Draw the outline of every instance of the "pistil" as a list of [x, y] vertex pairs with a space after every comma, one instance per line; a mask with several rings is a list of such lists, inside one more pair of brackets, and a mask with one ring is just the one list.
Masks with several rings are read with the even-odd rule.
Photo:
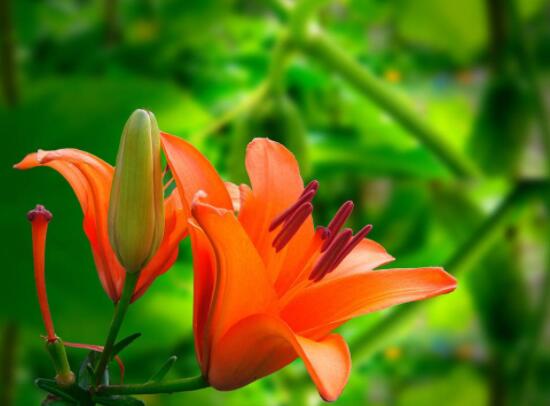
[[37, 205], [35, 208], [27, 213], [27, 219], [31, 222], [32, 226], [33, 254], [35, 283], [36, 283], [37, 293], [41, 312], [47, 334], [47, 338], [48, 342], [54, 342], [57, 338], [54, 329], [46, 291], [45, 272], [45, 248], [47, 231], [49, 222], [52, 218], [52, 214], [42, 205]]

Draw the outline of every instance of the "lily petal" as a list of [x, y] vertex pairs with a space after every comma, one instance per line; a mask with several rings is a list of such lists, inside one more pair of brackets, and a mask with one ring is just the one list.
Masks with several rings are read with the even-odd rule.
[[228, 209], [232, 209], [232, 202], [225, 185], [210, 162], [193, 146], [184, 140], [176, 136], [161, 132], [161, 143], [169, 165], [183, 199], [185, 210], [189, 217], [191, 210], [191, 204], [196, 193], [200, 190], [204, 191], [207, 196], [207, 202], [217, 207]]
[[244, 203], [251, 194], [251, 190], [249, 186], [245, 184], [237, 185], [231, 182], [226, 181], [225, 184], [228, 192], [231, 198], [234, 212], [237, 214], [239, 213]]
[[[216, 342], [229, 328], [242, 319], [252, 314], [267, 311], [274, 305], [275, 295], [266, 275], [264, 265], [254, 246], [235, 216], [232, 210], [221, 209], [196, 201], [193, 205], [193, 215], [209, 240], [212, 247], [212, 252], [214, 256], [216, 270], [215, 283], [207, 329], [210, 331], [212, 346], [216, 346]], [[206, 260], [204, 250], [198, 250], [198, 245], [193, 243], [193, 248], [197, 250], [194, 255], [198, 255], [200, 260]], [[197, 233], [193, 232], [192, 237], [198, 237]], [[201, 242], [195, 239], [196, 244]]]
[[[247, 146], [246, 165], [252, 188], [252, 195], [243, 202], [239, 216], [239, 220], [257, 248], [270, 274], [270, 279], [273, 283], [277, 278], [280, 269], [294, 269], [293, 264], [294, 256], [290, 256], [285, 265], [280, 259], [278, 266], [271, 266], [274, 258], [274, 250], [271, 245], [276, 233], [268, 233], [267, 229], [275, 217], [284, 211], [298, 199], [304, 188], [297, 161], [290, 151], [280, 144], [265, 138], [256, 138]], [[292, 252], [296, 249], [310, 243], [314, 233], [312, 220], [310, 215], [307, 220], [286, 247], [287, 251]]]
[[294, 334], [290, 328], [284, 322], [277, 318], [266, 314], [259, 314], [248, 317], [237, 324], [223, 337], [218, 346], [214, 348], [208, 378], [211, 385], [220, 390], [229, 390], [241, 387], [253, 381], [270, 374], [285, 366], [298, 356], [302, 359], [321, 396], [327, 401], [333, 401], [338, 398], [347, 382], [349, 376], [351, 365], [349, 350], [344, 340], [338, 335], [331, 335], [318, 342]]
[[53, 168], [65, 178], [73, 189], [78, 199], [84, 214], [83, 227], [92, 247], [93, 256], [102, 286], [112, 301], [118, 300], [124, 277], [124, 271], [118, 262], [109, 242], [107, 227], [107, 217], [110, 189], [114, 170], [110, 165], [98, 158], [86, 152], [74, 149], [60, 149], [52, 151], [40, 151], [28, 155], [19, 163], [14, 166], [18, 169], [28, 169], [38, 166], [47, 166]]
[[336, 269], [327, 275], [324, 279], [329, 280], [354, 274], [363, 273], [393, 261], [395, 258], [386, 252], [383, 246], [372, 240], [368, 239], [364, 239], [353, 249]]
[[[60, 173], [68, 182], [74, 191], [81, 206], [84, 215], [83, 226], [86, 235], [90, 242], [94, 260], [101, 284], [112, 301], [117, 302], [121, 294], [125, 276], [125, 272], [111, 247], [108, 236], [108, 224], [107, 217], [111, 184], [114, 171], [113, 167], [94, 155], [75, 149], [60, 149], [51, 151], [40, 151], [28, 155], [19, 163], [14, 166], [18, 169], [28, 169], [39, 166], [48, 166]], [[156, 278], [168, 270], [177, 258], [179, 241], [184, 238], [187, 225], [186, 218], [180, 215], [184, 209], [182, 201], [178, 192], [174, 191], [165, 201], [165, 231], [163, 240], [156, 254], [142, 271], [132, 299], [134, 301], [142, 295]]]
[[324, 281], [314, 284], [300, 292], [282, 309], [281, 316], [291, 327], [294, 331], [309, 336], [313, 330], [318, 334], [321, 326], [326, 326], [332, 329], [348, 319], [399, 304], [428, 298], [453, 291], [456, 287], [456, 279], [440, 268], [395, 269], [372, 271]]
[[173, 265], [177, 258], [179, 250], [179, 243], [187, 234], [187, 222], [184, 213], [183, 204], [178, 189], [174, 189], [168, 198], [165, 199], [165, 223], [163, 239], [159, 248], [153, 257], [141, 272], [132, 299], [134, 301], [141, 297], [158, 276], [162, 275]]
[[216, 279], [216, 259], [214, 251], [207, 236], [194, 219], [189, 219], [189, 226], [190, 236], [193, 255], [194, 282], [193, 327], [196, 353], [199, 364], [204, 375], [206, 376], [209, 363], [209, 355], [210, 339], [208, 322], [212, 300]]

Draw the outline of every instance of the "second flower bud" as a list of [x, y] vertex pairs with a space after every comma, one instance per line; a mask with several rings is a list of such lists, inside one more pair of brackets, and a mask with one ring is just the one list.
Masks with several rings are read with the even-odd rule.
[[108, 216], [109, 224], [109, 238], [112, 246], [122, 266], [129, 272], [138, 272], [147, 264], [157, 250], [163, 238], [164, 226], [164, 205], [161, 161], [160, 132], [154, 115], [148, 111], [140, 109], [133, 112], [126, 124], [123, 131], [119, 148], [111, 191]]

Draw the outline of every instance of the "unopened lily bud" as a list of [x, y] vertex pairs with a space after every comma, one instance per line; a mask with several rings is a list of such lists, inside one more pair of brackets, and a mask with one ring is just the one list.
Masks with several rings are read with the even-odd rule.
[[154, 114], [145, 110], [140, 109], [133, 112], [126, 124], [122, 134], [111, 191], [109, 210], [109, 236], [111, 244], [122, 266], [129, 272], [138, 272], [145, 266], [155, 253], [162, 241], [164, 229], [164, 213], [162, 175], [160, 156], [160, 133]]

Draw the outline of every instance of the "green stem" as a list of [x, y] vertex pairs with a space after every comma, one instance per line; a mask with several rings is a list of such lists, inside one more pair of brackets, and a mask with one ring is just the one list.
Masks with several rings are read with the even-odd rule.
[[541, 86], [535, 59], [524, 30], [516, 1], [512, 0], [507, 0], [507, 5], [510, 12], [512, 27], [516, 41], [517, 54], [519, 65], [527, 81], [533, 100], [536, 115], [537, 115], [545, 149], [547, 169], [550, 173], [550, 121], [548, 117], [549, 113], [545, 101]]
[[490, 358], [488, 367], [490, 393], [488, 405], [492, 406], [505, 406], [508, 392], [508, 385], [506, 385], [506, 371], [503, 359], [497, 351], [496, 353], [492, 354]]
[[309, 22], [312, 17], [328, 0], [300, 0], [291, 11], [291, 17], [288, 25], [292, 36], [295, 41], [300, 42], [303, 40]]
[[[549, 187], [543, 182], [525, 182], [518, 185], [491, 216], [481, 225], [446, 264], [445, 269], [455, 276], [462, 271], [471, 268], [493, 245], [501, 236], [503, 228], [509, 221], [515, 210], [534, 194], [540, 192], [542, 187]], [[424, 302], [413, 302], [399, 307], [386, 317], [382, 319], [373, 326], [350, 342], [350, 346], [355, 360], [360, 362], [366, 359], [386, 341], [401, 326], [403, 321], [407, 320], [421, 308]]]
[[[541, 296], [529, 329], [525, 345], [525, 351], [521, 358], [521, 363], [518, 369], [517, 378], [518, 376], [518, 404], [525, 405], [533, 404], [531, 399], [533, 387], [535, 371], [537, 364], [537, 360], [540, 353], [541, 346], [544, 336], [544, 331], [550, 312], [550, 252], [547, 255], [547, 263], [542, 284], [542, 289]], [[550, 203], [546, 203], [547, 212], [550, 212]], [[546, 233], [550, 236], [550, 232]]]
[[488, 23], [491, 51], [491, 62], [493, 74], [501, 74], [503, 69], [505, 68], [507, 44], [508, 40], [508, 33], [506, 21], [506, 13], [505, 0], [486, 0], [485, 3], [487, 11]]
[[65, 388], [73, 385], [75, 381], [75, 376], [71, 369], [67, 356], [65, 347], [63, 342], [60, 338], [56, 338], [55, 341], [46, 341], [46, 347], [56, 371], [56, 375], [55, 379], [58, 385]]
[[274, 47], [268, 73], [266, 80], [267, 89], [274, 94], [283, 94], [285, 90], [285, 70], [290, 53], [290, 48], [289, 33], [283, 29]]
[[103, 352], [95, 370], [96, 384], [100, 384], [102, 377], [107, 366], [112, 357], [112, 350], [128, 308], [140, 273], [136, 272], [131, 273], [127, 272], [121, 297], [115, 308], [115, 310], [108, 335], [105, 343]]
[[0, 387], [0, 405], [10, 406], [14, 404], [15, 380], [15, 374], [17, 366], [17, 352], [19, 331], [17, 326], [14, 322], [10, 321], [4, 327], [1, 347], [2, 355], [0, 367], [0, 381], [2, 384]]
[[235, 105], [232, 109], [228, 110], [213, 121], [203, 129], [193, 134], [190, 138], [201, 140], [208, 136], [218, 132], [242, 114], [248, 111], [258, 104], [265, 97], [268, 87], [269, 87], [267, 83], [263, 82], [240, 102]]
[[293, 7], [285, 9], [288, 13], [289, 20], [287, 24], [288, 29], [284, 27], [280, 33], [272, 54], [267, 80], [268, 85], [275, 94], [281, 94], [285, 91], [284, 75], [287, 62], [293, 45], [302, 42], [309, 22], [312, 16], [327, 0], [301, 0]]
[[106, 44], [109, 46], [115, 45], [118, 41], [120, 37], [120, 33], [118, 21], [118, 12], [119, 4], [118, 0], [104, 0], [104, 8], [103, 12], [104, 14], [105, 34], [104, 32]]
[[270, 9], [276, 14], [279, 19], [286, 21], [293, 7], [292, 2], [285, 0], [267, 0], [267, 4]]
[[375, 102], [430, 149], [458, 176], [464, 177], [476, 175], [476, 171], [471, 162], [444, 141], [445, 135], [441, 134], [421, 118], [420, 114], [412, 109], [400, 99], [387, 84], [380, 80], [354, 59], [349, 56], [345, 51], [317, 29], [318, 30], [310, 30], [309, 35], [302, 45], [304, 51], [312, 57], [318, 60], [328, 68], [338, 73], [366, 96]]
[[11, 4], [11, 0], [0, 0], [0, 47], [1, 75], [3, 91], [7, 105], [11, 107], [15, 106], [18, 100], [17, 77], [17, 70], [15, 56], [16, 51], [13, 26], [12, 21]]
[[[231, 109], [225, 112], [202, 130], [192, 135], [192, 138], [200, 140], [207, 136], [218, 132], [242, 114], [251, 110], [263, 100], [270, 91], [281, 93], [284, 91], [284, 72], [288, 58], [292, 45], [295, 41], [291, 41], [291, 34], [288, 30], [283, 29], [275, 44], [266, 80], [262, 83], [245, 98], [242, 102], [238, 103]], [[280, 16], [290, 18], [289, 26], [293, 27], [300, 32], [307, 22], [309, 16], [315, 11], [317, 7], [321, 6], [326, 0], [303, 0], [298, 6], [294, 7], [284, 2], [277, 0], [271, 0], [271, 5]]]
[[178, 379], [164, 382], [149, 382], [142, 384], [116, 385], [99, 387], [97, 391], [97, 395], [120, 395], [143, 394], [154, 394], [192, 391], [205, 388], [210, 386], [203, 376], [197, 376], [195, 377]]

